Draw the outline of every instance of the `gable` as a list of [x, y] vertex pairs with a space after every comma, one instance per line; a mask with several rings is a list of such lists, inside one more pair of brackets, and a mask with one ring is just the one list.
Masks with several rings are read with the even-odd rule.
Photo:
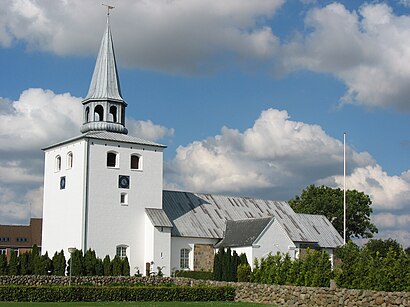
[[251, 219], [232, 221], [228, 220], [226, 223], [226, 228], [224, 237], [222, 241], [216, 245], [219, 247], [240, 247], [251, 246], [266, 228], [272, 220], [272, 218], [260, 218], [258, 219]]

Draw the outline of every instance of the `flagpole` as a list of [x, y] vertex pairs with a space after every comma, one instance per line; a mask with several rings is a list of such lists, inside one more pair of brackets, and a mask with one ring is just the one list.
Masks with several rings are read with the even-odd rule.
[[344, 197], [343, 201], [344, 219], [344, 246], [346, 243], [346, 132], [344, 132], [344, 194], [343, 192]]

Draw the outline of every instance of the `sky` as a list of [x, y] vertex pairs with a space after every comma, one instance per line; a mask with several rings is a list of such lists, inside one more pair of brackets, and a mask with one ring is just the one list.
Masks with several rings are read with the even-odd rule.
[[[370, 194], [373, 209], [372, 220], [379, 229], [378, 238], [393, 238], [407, 247], [410, 243], [410, 0], [385, 1], [245, 0], [106, 0], [112, 7], [110, 20], [123, 97], [128, 102], [126, 122], [129, 134], [168, 145], [164, 155], [164, 188], [188, 191], [254, 197], [277, 200], [289, 200], [311, 184], [343, 187], [343, 135], [346, 131], [347, 188]], [[30, 217], [41, 217], [44, 163], [41, 148], [80, 134], [79, 128], [82, 123], [82, 100], [87, 93], [100, 43], [106, 25], [106, 7], [93, 0], [2, 0], [0, 20], [0, 224], [27, 224]]]

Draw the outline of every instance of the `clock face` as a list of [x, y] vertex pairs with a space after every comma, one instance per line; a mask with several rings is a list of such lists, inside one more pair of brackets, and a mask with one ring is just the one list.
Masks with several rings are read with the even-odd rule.
[[121, 175], [119, 175], [119, 188], [122, 188], [129, 189], [129, 187], [130, 181], [129, 176]]
[[61, 176], [63, 177], [60, 177], [60, 189], [65, 189], [66, 181], [66, 180], [65, 176]]

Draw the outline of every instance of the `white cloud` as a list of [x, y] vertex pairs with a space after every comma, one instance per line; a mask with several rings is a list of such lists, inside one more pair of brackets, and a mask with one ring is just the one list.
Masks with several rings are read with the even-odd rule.
[[26, 89], [20, 96], [18, 101], [8, 101], [8, 105], [0, 115], [0, 152], [24, 151], [29, 149], [34, 150], [38, 150], [42, 147], [52, 142], [79, 134], [79, 127], [81, 120], [82, 109], [81, 98], [74, 97], [67, 93], [61, 94], [56, 94], [49, 90], [37, 89]]
[[151, 120], [144, 121], [131, 119], [128, 119], [126, 125], [129, 131], [129, 135], [134, 135], [146, 140], [155, 141], [162, 139], [166, 137], [173, 137], [175, 132], [173, 128], [169, 128], [159, 125], [154, 124]]
[[[276, 38], [269, 28], [257, 22], [259, 17], [271, 17], [285, 0], [255, 0], [251, 2], [244, 0], [206, 1], [202, 0], [148, 1], [123, 0], [111, 3], [116, 7], [111, 15], [116, 48], [120, 61], [129, 65], [171, 71], [193, 72], [206, 69], [215, 61], [220, 65], [226, 61], [217, 60], [216, 56], [223, 54], [236, 57], [262, 59], [270, 56], [277, 46]], [[3, 4], [3, 9], [0, 13], [0, 45], [9, 46], [18, 40], [26, 42], [28, 48], [49, 51], [59, 54], [95, 54], [104, 28], [104, 8], [98, 2], [77, 0], [65, 1], [44, 0], [40, 2], [32, 0], [10, 0]]]
[[[295, 194], [302, 188], [320, 179], [335, 175], [341, 170], [343, 163], [343, 147], [340, 141], [329, 136], [318, 126], [290, 120], [287, 112], [270, 109], [262, 112], [261, 116], [256, 120], [253, 126], [242, 133], [237, 130], [224, 127], [219, 135], [178, 147], [175, 159], [170, 162], [168, 166], [170, 177], [166, 180], [177, 182], [186, 189], [195, 191], [214, 192], [249, 192], [253, 194], [264, 194], [268, 197], [291, 197], [289, 189]], [[367, 153], [359, 153], [349, 150], [349, 156], [352, 162], [352, 167], [362, 167], [375, 164], [373, 160]]]
[[342, 99], [342, 103], [355, 103], [370, 107], [386, 107], [390, 106], [398, 110], [410, 111], [408, 79], [410, 79], [410, 16], [396, 16], [387, 4], [365, 4], [357, 11], [348, 11], [341, 3], [332, 3], [323, 8], [317, 8], [310, 11], [307, 15], [305, 22], [310, 31], [301, 39], [295, 40], [282, 48], [284, 53], [282, 62], [284, 71], [303, 69], [333, 74], [347, 85], [347, 92]]
[[[374, 208], [380, 210], [395, 210], [402, 209], [406, 207], [410, 207], [410, 182], [406, 178], [406, 172], [401, 176], [390, 176], [378, 165], [372, 166], [368, 166], [355, 168], [351, 174], [346, 179], [346, 184], [349, 189], [355, 189], [362, 191], [371, 196]], [[343, 176], [336, 176], [334, 181], [341, 187], [343, 183]]]

